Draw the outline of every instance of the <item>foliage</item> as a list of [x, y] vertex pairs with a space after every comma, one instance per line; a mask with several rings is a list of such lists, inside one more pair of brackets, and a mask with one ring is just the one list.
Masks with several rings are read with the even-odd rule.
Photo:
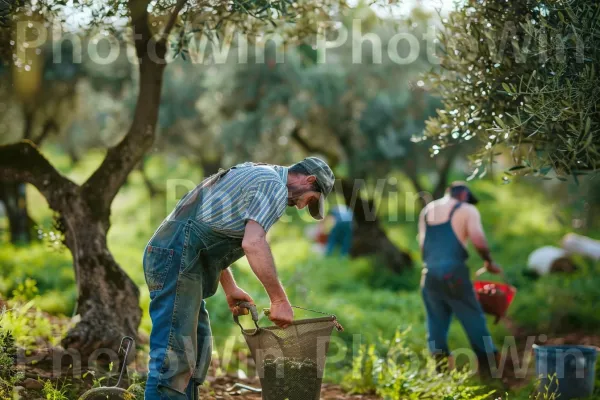
[[[2, 324], [2, 318], [0, 313], [0, 398], [5, 399], [12, 398], [13, 389], [24, 377], [23, 373], [17, 371], [16, 364], [17, 351], [13, 334], [8, 327]], [[2, 310], [0, 312], [4, 313], [6, 311]]]
[[443, 71], [429, 74], [429, 80], [443, 99], [444, 105], [437, 117], [428, 121], [426, 135], [437, 142], [437, 146], [445, 147], [454, 142], [464, 142], [476, 138], [480, 144], [480, 151], [475, 155], [479, 174], [492, 165], [488, 162], [506, 147], [511, 150], [514, 166], [511, 170], [516, 173], [545, 176], [552, 170], [561, 175], [576, 174], [600, 168], [600, 113], [597, 88], [599, 81], [596, 69], [600, 56], [594, 32], [600, 18], [600, 4], [590, 0], [537, 0], [515, 1], [493, 0], [477, 1], [466, 1], [445, 20], [445, 30], [439, 37], [444, 50], [440, 57]]
[[576, 331], [595, 332], [600, 324], [600, 319], [594, 305], [600, 299], [597, 288], [599, 283], [596, 268], [585, 267], [573, 275], [546, 276], [533, 283], [526, 293], [519, 293], [511, 310], [513, 316], [523, 327], [532, 331], [547, 332], [569, 332]]
[[54, 384], [51, 380], [46, 380], [42, 389], [43, 394], [47, 400], [69, 400], [68, 393], [69, 395], [69, 388], [67, 384], [58, 380]]
[[56, 314], [71, 314], [75, 301], [75, 291], [73, 274], [71, 270], [72, 264], [69, 254], [65, 252], [53, 251], [44, 246], [38, 244], [25, 248], [4, 244], [3, 249], [0, 253], [0, 294], [8, 298], [15, 290], [22, 303], [32, 300], [46, 311]]
[[28, 349], [33, 348], [40, 344], [51, 345], [55, 345], [61, 333], [61, 327], [52, 324], [52, 321], [38, 308], [34, 306], [34, 299], [26, 303], [21, 303], [14, 301], [9, 302], [10, 308], [5, 308], [1, 311], [0, 318], [0, 325], [2, 329], [10, 332], [16, 339], [16, 343], [19, 347], [23, 347]]
[[[342, 32], [348, 32], [348, 39], [338, 48], [327, 51], [329, 62], [319, 62], [316, 50], [309, 49], [304, 45], [281, 52], [281, 48], [275, 45], [265, 47], [264, 52], [255, 54], [255, 58], [264, 58], [267, 62], [230, 63], [226, 72], [218, 74], [207, 93], [213, 99], [218, 92], [223, 124], [223, 141], [229, 157], [258, 159], [283, 163], [289, 162], [300, 154], [319, 153], [325, 156], [334, 167], [344, 162], [345, 175], [352, 177], [383, 177], [392, 166], [402, 166], [410, 154], [428, 154], [425, 147], [421, 148], [411, 141], [412, 136], [420, 133], [424, 127], [423, 120], [434, 113], [437, 100], [423, 91], [418, 76], [420, 71], [430, 67], [425, 52], [417, 53], [414, 62], [400, 65], [381, 51], [394, 35], [400, 33], [423, 37], [432, 16], [417, 9], [410, 18], [398, 21], [378, 20], [364, 3], [338, 17]], [[362, 46], [357, 50], [356, 45], [367, 33], [376, 36], [383, 45]], [[398, 53], [403, 53], [406, 49], [399, 45]], [[420, 43], [420, 50], [426, 47]]]
[[361, 345], [360, 351], [353, 361], [352, 372], [345, 378], [345, 385], [355, 393], [376, 393], [387, 400], [437, 398], [451, 400], [478, 400], [491, 399], [494, 392], [490, 392], [479, 386], [469, 381], [471, 374], [467, 371], [456, 370], [443, 373], [437, 372], [435, 360], [417, 352], [406, 344], [406, 340], [409, 330], [405, 331], [397, 331], [393, 339], [385, 342], [384, 346], [386, 350], [382, 356], [378, 355], [373, 344], [369, 345]]

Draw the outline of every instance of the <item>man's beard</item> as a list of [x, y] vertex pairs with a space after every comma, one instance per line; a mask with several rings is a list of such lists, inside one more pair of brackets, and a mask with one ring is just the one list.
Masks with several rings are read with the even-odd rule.
[[288, 206], [293, 207], [291, 206], [296, 206], [297, 202], [302, 195], [308, 190], [305, 190], [305, 189], [295, 185], [290, 185], [292, 186], [288, 186]]

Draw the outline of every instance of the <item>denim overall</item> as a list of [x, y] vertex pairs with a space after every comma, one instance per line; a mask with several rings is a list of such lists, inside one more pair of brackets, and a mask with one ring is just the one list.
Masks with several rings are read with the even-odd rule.
[[149, 369], [145, 395], [145, 400], [163, 400], [167, 399], [194, 400], [198, 398], [197, 388], [205, 379], [210, 362], [212, 347], [212, 341], [209, 317], [204, 300], [214, 294], [218, 287], [221, 272], [244, 255], [241, 245], [241, 239], [233, 238], [213, 231], [210, 227], [195, 219], [198, 208], [202, 206], [202, 195], [204, 189], [213, 185], [230, 170], [226, 170], [209, 177], [179, 201], [175, 209], [162, 223], [149, 242], [145, 250], [143, 261], [145, 277], [150, 293], [149, 311], [152, 322]]
[[463, 203], [458, 203], [452, 210], [447, 222], [440, 224], [432, 225], [427, 222], [427, 214], [425, 214], [426, 234], [423, 249], [423, 259], [425, 266], [421, 288], [427, 316], [428, 342], [430, 352], [435, 355], [450, 355], [447, 340], [452, 314], [456, 315], [466, 332], [471, 345], [476, 354], [479, 358], [496, 351], [487, 327], [485, 318], [481, 306], [476, 297], [466, 264], [468, 254], [452, 228], [451, 221], [455, 212]]

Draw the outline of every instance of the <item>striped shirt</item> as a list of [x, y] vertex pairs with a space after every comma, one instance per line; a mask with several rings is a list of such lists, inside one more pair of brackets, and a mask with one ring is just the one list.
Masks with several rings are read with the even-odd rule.
[[202, 203], [197, 210], [196, 219], [206, 224], [216, 231], [232, 237], [241, 238], [244, 234], [246, 222], [250, 220], [256, 221], [267, 231], [284, 213], [288, 201], [287, 180], [288, 168], [274, 165], [258, 165], [251, 163], [238, 164], [232, 169], [213, 186], [206, 189], [203, 194]]

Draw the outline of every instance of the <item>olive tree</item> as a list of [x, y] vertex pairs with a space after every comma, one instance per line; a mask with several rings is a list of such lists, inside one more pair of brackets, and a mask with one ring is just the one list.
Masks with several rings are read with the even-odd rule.
[[[58, 213], [66, 245], [72, 253], [78, 293], [77, 308], [79, 320], [62, 341], [63, 347], [76, 349], [87, 356], [100, 347], [117, 349], [122, 335], [136, 336], [141, 317], [138, 288], [117, 263], [108, 248], [106, 239], [110, 224], [110, 206], [120, 188], [154, 142], [159, 112], [163, 74], [173, 56], [186, 54], [190, 43], [200, 35], [229, 29], [246, 34], [249, 39], [279, 28], [294, 37], [306, 34], [322, 20], [330, 18], [334, 10], [344, 6], [343, 2], [325, 0], [317, 2], [302, 1], [292, 3], [288, 1], [238, 0], [227, 2], [201, 2], [189, 0], [119, 0], [108, 2], [84, 1], [69, 3], [63, 0], [21, 2], [9, 16], [8, 24], [17, 36], [20, 28], [33, 26], [34, 32], [26, 31], [26, 35], [37, 35], [76, 10], [84, 17], [91, 18], [84, 24], [94, 32], [109, 35], [120, 42], [130, 42], [132, 62], [138, 67], [138, 93], [130, 126], [114, 146], [108, 148], [102, 162], [85, 182], [78, 184], [60, 173], [31, 140], [0, 146], [0, 179], [32, 183], [47, 200], [50, 207]], [[22, 48], [12, 48], [13, 57], [8, 63], [27, 72], [27, 61], [19, 55]], [[82, 30], [70, 24], [63, 24], [63, 29]]]
[[[351, 255], [378, 254], [393, 271], [400, 271], [412, 265], [411, 255], [397, 247], [387, 236], [378, 216], [379, 199], [363, 189], [373, 182], [381, 191], [391, 170], [396, 169], [406, 172], [418, 192], [433, 191], [437, 194], [444, 189], [453, 157], [446, 153], [439, 169], [441, 178], [431, 188], [423, 186], [419, 174], [434, 169], [426, 146], [413, 140], [425, 128], [424, 121], [434, 113], [439, 101], [422, 89], [424, 84], [419, 77], [421, 72], [430, 68], [424, 41], [412, 48], [402, 41], [393, 41], [396, 34], [422, 38], [432, 16], [415, 9], [410, 19], [395, 21], [379, 19], [366, 7], [351, 10], [338, 18], [343, 28], [338, 37], [348, 36], [348, 40], [327, 55], [325, 62], [319, 59], [318, 51], [304, 44], [279, 54], [276, 45], [267, 46], [262, 56], [267, 63], [234, 64], [228, 73], [210, 78], [213, 87], [208, 93], [220, 93], [221, 117], [218, 121], [224, 146], [235, 156], [273, 162], [289, 162], [307, 154], [317, 154], [325, 157], [340, 179], [338, 190], [341, 198], [353, 209], [357, 227]], [[404, 57], [416, 48], [411, 62], [399, 63], [388, 54], [395, 51]], [[388, 49], [389, 43], [395, 43], [396, 48]], [[373, 39], [362, 40], [364, 33]]]
[[516, 174], [529, 174], [546, 177], [551, 171], [562, 179], [566, 175], [578, 175], [600, 168], [600, 115], [598, 87], [600, 80], [596, 70], [600, 57], [596, 30], [600, 19], [600, 4], [592, 0], [533, 0], [515, 1], [493, 0], [470, 0], [460, 4], [445, 20], [444, 29], [439, 37], [443, 50], [440, 56], [442, 70], [429, 75], [429, 81], [442, 97], [444, 105], [428, 123], [426, 134], [441, 149], [453, 144], [475, 140], [478, 144], [475, 156], [479, 174], [492, 164], [495, 157], [507, 149], [511, 152], [513, 165], [510, 171]]

